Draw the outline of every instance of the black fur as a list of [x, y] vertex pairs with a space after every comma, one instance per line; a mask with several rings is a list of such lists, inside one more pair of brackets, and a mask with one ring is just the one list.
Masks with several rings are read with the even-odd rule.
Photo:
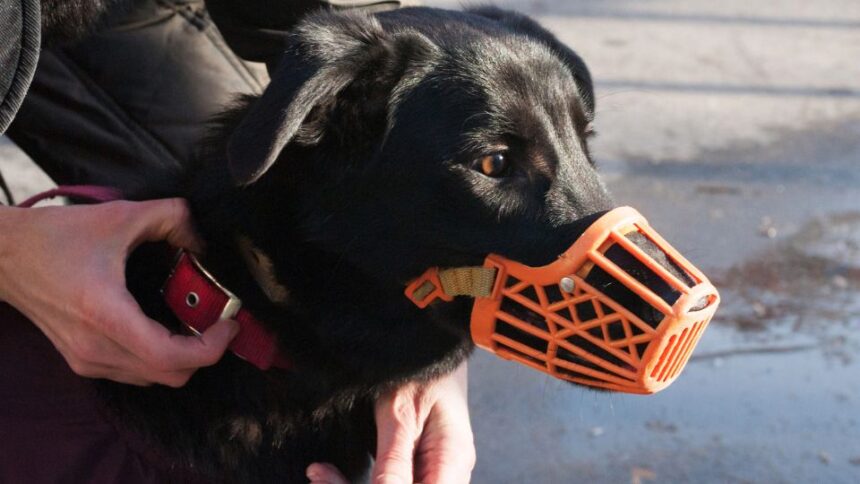
[[[260, 99], [243, 99], [219, 121], [198, 167], [190, 167], [187, 187], [149, 192], [145, 197], [178, 193], [187, 196], [209, 248], [203, 263], [277, 333], [279, 344], [296, 362], [295, 370], [261, 372], [229, 354], [216, 366], [199, 370], [184, 389], [140, 388], [105, 383], [100, 387], [111, 408], [182, 465], [192, 465], [205, 475], [252, 482], [304, 482], [305, 467], [313, 461], [331, 461], [353, 479], [365, 470], [375, 441], [371, 404], [377, 395], [405, 381], [433, 378], [453, 370], [472, 350], [467, 328], [471, 301], [465, 298], [419, 310], [402, 295], [405, 284], [431, 266], [479, 265], [490, 251], [533, 265], [547, 264], [571, 244], [593, 218], [612, 206], [587, 152], [587, 134], [595, 105], [590, 76], [581, 59], [535, 23], [519, 14], [486, 8], [461, 13], [415, 7], [376, 15], [319, 13], [306, 19], [289, 45], [266, 93]], [[164, 248], [151, 246], [138, 251], [129, 264], [131, 288], [152, 317], [172, 322], [157, 293], [169, 266]], [[247, 271], [235, 246], [238, 234], [249, 238], [273, 259], [277, 278], [290, 292], [287, 304], [270, 303]], [[473, 160], [503, 150], [511, 165], [502, 178], [490, 178], [472, 168]]]
[[47, 48], [75, 42], [81, 39], [109, 21], [115, 15], [119, 15], [126, 10], [133, 4], [134, 0], [41, 0], [42, 46]]

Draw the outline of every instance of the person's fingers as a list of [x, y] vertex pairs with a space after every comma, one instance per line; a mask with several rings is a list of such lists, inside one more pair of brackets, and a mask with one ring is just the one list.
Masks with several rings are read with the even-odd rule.
[[122, 372], [116, 373], [108, 373], [104, 376], [98, 377], [99, 378], [109, 379], [109, 380], [120, 383], [137, 386], [151, 386], [154, 382], [146, 380], [130, 373]]
[[472, 468], [468, 468], [464, 466], [459, 466], [448, 464], [441, 464], [436, 470], [431, 472], [419, 481], [423, 484], [468, 484], [471, 480]]
[[327, 463], [313, 463], [306, 469], [306, 477], [309, 479], [311, 484], [349, 484], [349, 482], [343, 475], [334, 465]]
[[121, 370], [117, 368], [102, 366], [91, 370], [89, 375], [83, 375], [89, 378], [106, 379], [116, 382], [126, 384], [138, 386], [149, 386], [156, 382], [143, 378], [135, 373]]
[[108, 378], [111, 374], [116, 373], [119, 369], [128, 370], [138, 366], [138, 360], [134, 356], [117, 345], [112, 341], [104, 337], [87, 334], [83, 343], [74, 341], [57, 348], [66, 360], [73, 372], [80, 376], [91, 378]]
[[167, 328], [145, 316], [130, 294], [126, 293], [113, 299], [116, 303], [107, 303], [105, 307], [107, 314], [113, 314], [112, 319], [114, 328], [106, 332], [120, 345], [142, 360], [146, 366], [160, 373], [211, 366], [221, 358], [230, 342], [239, 331], [239, 324], [233, 320], [219, 320], [199, 336], [186, 336], [171, 333]]
[[41, 324], [41, 320], [32, 319], [52, 343], [57, 350], [64, 358], [72, 371], [79, 376], [90, 378], [110, 378], [110, 374], [116, 374], [119, 368], [128, 368], [133, 366], [137, 359], [131, 354], [106, 337], [83, 330], [61, 333], [57, 333], [51, 325]]
[[[145, 377], [146, 369], [141, 360], [109, 339], [104, 337], [88, 334], [83, 336], [85, 343], [78, 341], [55, 343], [56, 347], [66, 360], [71, 370], [77, 375], [88, 378], [101, 378], [128, 384], [140, 386], [147, 386], [158, 381]], [[178, 380], [174, 375], [165, 375], [164, 380], [169, 381]]]
[[146, 241], [167, 241], [171, 246], [184, 248], [196, 253], [202, 252], [203, 244], [194, 229], [189, 208], [185, 200], [178, 198], [167, 199], [138, 202], [137, 207], [138, 216], [136, 228], [138, 232], [133, 241], [133, 245]]
[[457, 465], [453, 464], [439, 465], [438, 470], [432, 473], [425, 479], [420, 482], [423, 484], [468, 484], [471, 480], [471, 474], [474, 466], [468, 466], [464, 464]]
[[445, 407], [437, 405], [431, 411], [418, 445], [415, 460], [415, 478], [424, 484], [453, 484], [468, 483], [476, 461], [474, 442], [468, 417], [468, 413], [457, 408]]
[[417, 427], [414, 404], [398, 401], [400, 396], [395, 396], [394, 401], [385, 403], [377, 407], [376, 417], [377, 431], [377, 444], [376, 461], [372, 472], [373, 484], [413, 484], [413, 464], [415, 448], [420, 431]]
[[129, 384], [139, 386], [146, 386], [150, 385], [154, 382], [138, 374], [138, 372], [130, 371], [117, 367], [106, 364], [84, 362], [78, 359], [63, 354], [67, 361], [71, 370], [79, 376], [96, 379], [107, 379], [121, 383]]
[[[194, 369], [213, 365], [221, 359], [230, 342], [240, 330], [237, 322], [233, 320], [222, 320], [215, 323], [199, 336], [185, 336], [171, 333], [152, 328], [152, 338], [142, 335], [140, 342], [141, 352], [137, 355], [153, 368], [165, 371], [173, 371], [183, 369]], [[150, 320], [150, 324], [156, 324]]]
[[77, 359], [67, 358], [70, 367], [76, 374], [87, 378], [102, 379], [108, 379], [116, 382], [139, 386], [149, 386], [156, 383], [177, 388], [185, 385], [194, 373], [191, 369], [172, 372], [153, 372], [145, 366], [143, 362], [130, 355], [124, 360], [114, 360], [119, 366], [112, 366], [111, 364], [89, 363]]
[[436, 450], [432, 456], [416, 456], [416, 479], [425, 484], [468, 484], [475, 464], [474, 446], [469, 443], [456, 444], [451, 441], [446, 448]]
[[165, 372], [150, 374], [147, 379], [153, 383], [157, 383], [174, 388], [179, 388], [185, 385], [191, 378], [196, 370], [196, 368], [192, 369], [188, 369], [169, 372]]

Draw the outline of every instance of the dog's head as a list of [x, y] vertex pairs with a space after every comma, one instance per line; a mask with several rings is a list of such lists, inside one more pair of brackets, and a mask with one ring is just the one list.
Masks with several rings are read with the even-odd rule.
[[[380, 320], [405, 308], [416, 309], [401, 295], [405, 284], [431, 266], [479, 265], [490, 252], [531, 265], [547, 264], [569, 247], [595, 217], [611, 208], [611, 200], [588, 153], [588, 139], [594, 114], [594, 96], [589, 72], [580, 57], [531, 20], [521, 15], [492, 8], [458, 12], [419, 8], [375, 15], [318, 13], [303, 22], [274, 73], [267, 91], [253, 102], [233, 131], [227, 147], [229, 168], [235, 183], [247, 188], [257, 207], [267, 206], [289, 213], [289, 226], [272, 228], [272, 210], [260, 209], [268, 235], [256, 234], [255, 243], [272, 255], [274, 280], [297, 261], [277, 249], [278, 234], [298, 238], [312, 248], [306, 256], [317, 269], [303, 272], [303, 284], [319, 291], [337, 292], [350, 286], [351, 270], [361, 275], [363, 285], [374, 289], [340, 300], [338, 304], [361, 306], [371, 298]], [[364, 320], [354, 329], [351, 321], [338, 320], [315, 327], [341, 357], [358, 351], [383, 359], [373, 345], [386, 346], [385, 338], [422, 344], [420, 365], [461, 344], [466, 332], [437, 352], [424, 322], [373, 325]], [[468, 306], [461, 303], [457, 319], [465, 329]], [[381, 305], [376, 295], [395, 300]], [[416, 353], [411, 347], [393, 353]]]
[[525, 17], [489, 8], [466, 13], [424, 9], [408, 9], [372, 17], [354, 14], [322, 14], [305, 21], [278, 67], [268, 90], [256, 101], [231, 138], [229, 146], [230, 169], [239, 184], [265, 183], [291, 185], [290, 180], [301, 180], [301, 187], [289, 187], [310, 194], [299, 198], [307, 203], [306, 235], [371, 273], [382, 271], [404, 283], [431, 265], [478, 263], [491, 251], [530, 263], [549, 262], [570, 243], [577, 220], [610, 207], [610, 199], [588, 155], [587, 141], [594, 109], [591, 80], [582, 59]]

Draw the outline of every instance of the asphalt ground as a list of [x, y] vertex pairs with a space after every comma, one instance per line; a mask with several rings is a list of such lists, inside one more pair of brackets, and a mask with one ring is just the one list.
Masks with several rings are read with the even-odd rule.
[[[853, 0], [703, 1], [545, 1], [499, 2], [534, 16], [584, 57], [595, 79], [598, 106], [593, 153], [618, 202], [639, 208], [662, 234], [711, 277], [721, 291], [723, 304], [680, 379], [666, 391], [647, 397], [599, 393], [576, 388], [480, 352], [471, 360], [470, 395], [479, 458], [473, 481], [479, 483], [815, 482], [828, 483], [860, 482], [860, 267], [860, 3]], [[0, 139], [0, 164], [18, 198], [46, 187], [51, 182], [9, 143]], [[430, 1], [430, 5], [457, 8], [456, 2]]]

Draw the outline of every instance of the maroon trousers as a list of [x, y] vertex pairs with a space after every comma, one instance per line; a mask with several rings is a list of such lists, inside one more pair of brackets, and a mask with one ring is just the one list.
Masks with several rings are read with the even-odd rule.
[[90, 381], [74, 374], [60, 354], [36, 326], [9, 305], [0, 302], [0, 483], [121, 483], [126, 484], [180, 482], [195, 481], [194, 476], [184, 475], [171, 467], [168, 461], [146, 445], [142, 438], [116, 422], [101, 404]]

